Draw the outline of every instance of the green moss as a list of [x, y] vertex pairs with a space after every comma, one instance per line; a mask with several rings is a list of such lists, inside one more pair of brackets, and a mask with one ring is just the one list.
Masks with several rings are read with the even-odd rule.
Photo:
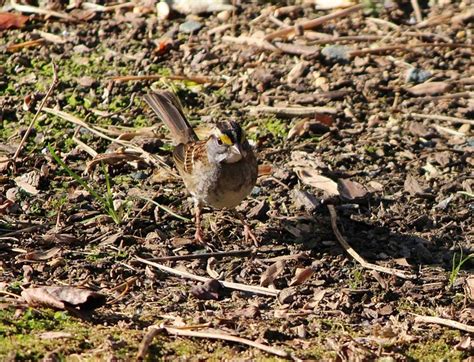
[[453, 332], [449, 331], [440, 338], [429, 340], [422, 343], [411, 344], [405, 354], [407, 357], [417, 361], [461, 361], [465, 357], [462, 351], [457, 350], [453, 347], [453, 343], [459, 336], [459, 332], [454, 332], [455, 336], [454, 338]]

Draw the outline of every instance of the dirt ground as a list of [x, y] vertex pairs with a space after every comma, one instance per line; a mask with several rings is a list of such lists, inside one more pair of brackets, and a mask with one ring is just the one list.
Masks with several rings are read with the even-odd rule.
[[[151, 360], [245, 360], [282, 358], [328, 360], [472, 360], [474, 348], [473, 203], [474, 44], [472, 3], [465, 1], [371, 1], [314, 25], [308, 22], [343, 9], [317, 9], [314, 3], [328, 5], [327, 1], [238, 1], [234, 9], [185, 15], [173, 9], [168, 16], [147, 0], [112, 7], [72, 1], [68, 7], [52, 0], [22, 8], [4, 5], [0, 21], [0, 357], [5, 360], [128, 360], [140, 357]], [[206, 209], [204, 215], [204, 233], [215, 254], [195, 242], [191, 200], [173, 170], [168, 133], [142, 99], [144, 94], [160, 88], [176, 92], [190, 120], [204, 135], [215, 120], [238, 119], [257, 152], [261, 172], [253, 193], [238, 207], [258, 237], [258, 247], [244, 241], [241, 223], [228, 211]], [[82, 287], [105, 296], [105, 304], [89, 313], [85, 304], [41, 302], [56, 309], [34, 305], [25, 293], [38, 286]], [[136, 258], [151, 260], [178, 273], [189, 273], [262, 289], [241, 291], [173, 275]], [[364, 267], [341, 247], [341, 236], [371, 266]], [[239, 336], [240, 342], [179, 334], [184, 332]], [[142, 343], [151, 326], [162, 327], [148, 345]], [[268, 352], [246, 345], [248, 340], [273, 348]], [[335, 205], [336, 215], [330, 216], [328, 205]], [[56, 72], [57, 82], [48, 94]], [[272, 33], [286, 28], [284, 35]]]

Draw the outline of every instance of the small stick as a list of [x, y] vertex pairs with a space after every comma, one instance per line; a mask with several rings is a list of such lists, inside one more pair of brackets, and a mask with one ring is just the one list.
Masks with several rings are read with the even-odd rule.
[[39, 39], [38, 39], [27, 41], [20, 43], [8, 45], [6, 48], [6, 50], [10, 52], [14, 52], [24, 48], [27, 48], [37, 46], [43, 44], [46, 40], [43, 38]]
[[58, 79], [57, 68], [54, 62], [52, 62], [53, 75], [53, 79], [50, 87], [44, 98], [42, 100], [37, 110], [35, 115], [29, 125], [12, 159], [13, 162], [15, 162], [19, 155], [32, 129], [34, 124], [36, 121], [46, 102], [54, 90], [58, 83]]
[[470, 333], [474, 333], [474, 326], [472, 326], [465, 324], [452, 320], [438, 317], [426, 316], [425, 316], [414, 314], [415, 316], [415, 322], [425, 323], [432, 324], [437, 324], [461, 330]]
[[144, 159], [154, 165], [158, 164], [174, 176], [178, 177], [176, 173], [172, 171], [171, 167], [167, 165], [165, 161], [160, 157], [158, 155], [147, 152], [146, 151], [130, 142], [110, 137], [90, 126], [85, 122], [77, 117], [66, 112], [58, 110], [52, 108], [44, 107], [44, 111], [48, 113], [59, 117], [67, 121], [84, 128], [88, 130], [92, 133], [98, 136], [109, 141], [131, 149], [132, 150], [140, 153]]
[[[339, 11], [334, 12], [330, 14], [308, 21], [302, 23], [298, 25], [304, 30], [312, 29], [318, 26], [323, 24], [328, 21], [339, 18], [344, 17], [352, 13], [363, 9], [363, 5], [359, 4]], [[296, 28], [292, 26], [275, 31], [269, 34], [264, 38], [267, 42], [276, 38], [282, 38], [286, 37], [295, 32]]]
[[143, 338], [141, 343], [136, 357], [136, 361], [143, 361], [145, 358], [148, 352], [150, 346], [156, 336], [161, 333], [165, 330], [164, 328], [155, 326], [151, 326], [148, 331]]
[[364, 268], [378, 271], [384, 273], [397, 276], [403, 279], [414, 279], [415, 276], [396, 269], [380, 266], [366, 261], [353, 249], [345, 239], [339, 229], [337, 225], [337, 216], [336, 211], [334, 205], [327, 204], [330, 215], [331, 221], [331, 225], [334, 233], [337, 239], [345, 251], [354, 259]]
[[42, 9], [42, 8], [29, 5], [24, 5], [18, 4], [15, 0], [11, 0], [10, 2], [10, 6], [14, 9], [20, 12], [27, 13], [33, 13], [50, 16], [56, 17], [71, 21], [75, 21], [78, 20], [68, 14], [57, 12], [52, 10]]
[[380, 40], [384, 38], [386, 36], [372, 35], [359, 35], [355, 36], [340, 36], [332, 37], [332, 36], [325, 38], [313, 40], [310, 41], [310, 44], [314, 45], [317, 44], [326, 44], [346, 41], [363, 42], [368, 42]]
[[439, 115], [422, 114], [416, 113], [410, 113], [407, 115], [417, 118], [433, 120], [441, 121], [445, 121], [451, 123], [457, 123], [474, 125], [474, 120], [472, 120], [461, 118], [447, 116]]
[[420, 7], [417, 0], [411, 0], [411, 4], [413, 8], [415, 15], [415, 16], [417, 23], [423, 22], [422, 21], [422, 15]]
[[457, 99], [470, 98], [474, 98], [474, 92], [460, 92], [458, 93], [454, 93], [437, 96], [413, 97], [408, 100], [407, 99], [407, 103], [418, 102], [418, 101], [422, 102], [427, 101], [435, 101], [449, 99]]
[[337, 109], [333, 107], [282, 107], [260, 106], [252, 107], [245, 108], [252, 114], [264, 113], [268, 113], [275, 114], [283, 116], [311, 116], [322, 113], [326, 113], [333, 114], [337, 113]]
[[259, 349], [268, 353], [284, 358], [290, 357], [290, 353], [286, 352], [286, 351], [269, 346], [244, 338], [230, 335], [222, 331], [216, 330], [216, 332], [203, 332], [181, 329], [169, 327], [164, 327], [167, 333], [182, 336], [223, 340], [242, 344]]
[[2, 234], [2, 238], [12, 237], [18, 235], [34, 231], [38, 229], [44, 228], [49, 226], [49, 224], [40, 225], [35, 225], [31, 226], [21, 229], [9, 232]]
[[373, 48], [354, 50], [349, 52], [349, 56], [353, 57], [358, 56], [362, 56], [368, 54], [378, 54], [396, 50], [409, 51], [414, 51], [414, 49], [422, 47], [441, 47], [454, 48], [452, 49], [459, 48], [463, 48], [474, 49], [474, 45], [469, 44], [457, 43], [421, 43], [407, 46], [403, 45], [388, 45], [383, 47]]
[[137, 76], [132, 75], [128, 76], [115, 76], [108, 79], [118, 82], [137, 81], [156, 80], [165, 79], [181, 81], [191, 81], [198, 84], [212, 84], [217, 86], [221, 86], [222, 84], [221, 82], [217, 82], [210, 78], [205, 76], [195, 76], [173, 75], [168, 76], [158, 75], [149, 75]]
[[298, 45], [287, 43], [280, 42], [276, 42], [273, 44], [261, 38], [246, 36], [242, 36], [237, 37], [229, 36], [223, 36], [222, 41], [235, 44], [249, 46], [254, 47], [265, 50], [280, 53], [286, 53], [295, 55], [299, 55], [310, 56], [315, 54], [319, 51], [319, 47], [310, 46], [304, 45]]
[[200, 259], [207, 259], [213, 257], [218, 259], [230, 256], [247, 256], [251, 255], [254, 251], [253, 249], [247, 249], [245, 250], [238, 250], [222, 252], [215, 252], [195, 254], [188, 255], [166, 256], [148, 259], [150, 261], [156, 262], [173, 261], [191, 260]]
[[[227, 288], [241, 291], [264, 295], [271, 296], [277, 296], [280, 291], [276, 289], [271, 289], [263, 287], [247, 285], [239, 283], [230, 282], [224, 281], [219, 281], [221, 285]], [[137, 260], [143, 263], [157, 268], [168, 273], [184, 278], [198, 281], [203, 282], [207, 282], [213, 280], [213, 279], [196, 275], [188, 272], [182, 271], [172, 268], [156, 263], [150, 261], [136, 256], [136, 260]]]

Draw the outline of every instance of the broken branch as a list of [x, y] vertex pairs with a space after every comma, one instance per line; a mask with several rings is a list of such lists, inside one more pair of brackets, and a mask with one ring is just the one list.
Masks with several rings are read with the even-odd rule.
[[[230, 282], [224, 281], [218, 281], [221, 285], [227, 288], [251, 293], [264, 295], [271, 296], [277, 296], [280, 290], [256, 286], [247, 285], [239, 283]], [[196, 275], [188, 272], [182, 271], [149, 261], [149, 260], [138, 257], [136, 257], [136, 261], [137, 260], [143, 263], [154, 267], [165, 272], [184, 278], [198, 281], [203, 282], [207, 282], [213, 280], [213, 279]]]
[[415, 276], [396, 269], [380, 266], [366, 261], [351, 247], [342, 234], [339, 229], [337, 225], [337, 216], [336, 211], [334, 205], [327, 205], [330, 215], [331, 221], [331, 225], [334, 233], [337, 239], [345, 251], [354, 259], [364, 268], [369, 269], [388, 274], [397, 276], [403, 279], [413, 279]]

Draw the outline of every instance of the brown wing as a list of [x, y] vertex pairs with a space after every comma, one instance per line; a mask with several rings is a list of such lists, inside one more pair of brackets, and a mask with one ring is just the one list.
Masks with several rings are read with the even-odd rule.
[[194, 131], [184, 115], [178, 99], [173, 93], [166, 91], [162, 91], [148, 94], [143, 98], [147, 103], [166, 125], [170, 131], [175, 144], [183, 143], [187, 143], [198, 139]]
[[189, 174], [193, 172], [194, 167], [198, 160], [204, 163], [208, 163], [207, 151], [206, 146], [206, 141], [200, 141], [184, 144], [180, 144], [175, 147], [173, 151], [173, 157], [176, 165], [181, 172], [185, 172]]

